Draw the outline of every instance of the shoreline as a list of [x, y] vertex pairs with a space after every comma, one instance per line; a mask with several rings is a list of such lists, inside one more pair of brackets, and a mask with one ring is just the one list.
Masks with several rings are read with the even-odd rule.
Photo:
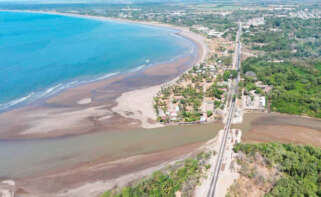
[[[145, 154], [140, 154], [114, 160], [107, 160], [103, 159], [98, 161], [90, 162], [78, 165], [71, 169], [67, 169], [49, 172], [35, 177], [30, 177], [16, 180], [16, 184], [24, 191], [28, 194], [28, 193], [40, 196], [46, 196], [51, 197], [58, 196], [62, 197], [79, 196], [83, 197], [92, 196], [100, 196], [105, 191], [114, 187], [124, 185], [136, 180], [139, 177], [144, 177], [150, 175], [155, 171], [163, 168], [178, 161], [180, 161], [192, 155], [195, 155], [203, 150], [208, 141], [203, 142], [192, 143], [165, 150], [162, 150]], [[57, 180], [61, 180], [61, 183], [57, 183]], [[39, 185], [43, 185], [40, 189]], [[43, 183], [49, 183], [44, 185], [43, 184]]]
[[[132, 131], [128, 128], [151, 128], [160, 126], [150, 118], [154, 116], [152, 107], [153, 95], [165, 84], [174, 83], [183, 72], [189, 69], [188, 64], [195, 61], [200, 61], [201, 55], [198, 59], [186, 57], [175, 61], [157, 65], [140, 72], [123, 74], [104, 80], [69, 89], [60, 94], [45, 100], [44, 105], [34, 106], [29, 106], [25, 109], [18, 109], [9, 116], [0, 116], [0, 129], [6, 126], [5, 120], [10, 120], [9, 124], [13, 123], [17, 124], [17, 130], [24, 130], [11, 138], [45, 138], [62, 137], [70, 135], [79, 135], [83, 133], [88, 133], [92, 136], [96, 134], [105, 133], [115, 129]], [[69, 196], [97, 196], [103, 191], [116, 185], [121, 185], [143, 176], [150, 175], [154, 171], [178, 159], [182, 159], [190, 154], [200, 151], [206, 140], [192, 143], [176, 144], [191, 136], [185, 134], [180, 137], [172, 136], [174, 147], [147, 151], [147, 143], [154, 147], [157, 142], [168, 143], [169, 139], [165, 140], [154, 136], [155, 142], [143, 136], [138, 136], [143, 143], [134, 143], [118, 150], [133, 152], [142, 148], [147, 153], [136, 153], [132, 156], [122, 157], [116, 159], [107, 154], [100, 157], [96, 160], [92, 159], [88, 162], [83, 162], [68, 168], [53, 168], [38, 176], [16, 179], [22, 195], [35, 192], [39, 196]], [[313, 120], [306, 120], [301, 124], [293, 117], [288, 117], [289, 120], [278, 120], [281, 115], [269, 114], [258, 114], [250, 113], [250, 119], [235, 127], [241, 126], [245, 128], [245, 142], [253, 140], [259, 141], [268, 137], [272, 140], [287, 140], [297, 142], [313, 139], [313, 143], [321, 143], [315, 137], [321, 125], [315, 122], [316, 128], [309, 130], [309, 135], [300, 136], [296, 139], [288, 139], [292, 132], [301, 127], [302, 134]], [[102, 145], [103, 149], [110, 149], [114, 155], [117, 150], [115, 145], [128, 139], [127, 143], [132, 140], [134, 135], [123, 135], [124, 132], [117, 132], [123, 134], [119, 141], [107, 138], [107, 144]], [[207, 125], [196, 125], [193, 130], [194, 136], [202, 136], [199, 128]], [[90, 141], [86, 140], [68, 147], [84, 146], [87, 150]], [[63, 148], [67, 152], [68, 142], [56, 147]], [[46, 133], [42, 131], [49, 128], [56, 129]], [[100, 150], [90, 151], [91, 154], [98, 154]], [[290, 130], [286, 132], [280, 136], [280, 130]], [[68, 127], [72, 127], [69, 132], [63, 131]], [[152, 129], [145, 132], [156, 134]], [[47, 147], [41, 152], [46, 152], [51, 149]], [[20, 120], [24, 121], [27, 125], [20, 124]], [[250, 138], [249, 133], [254, 134], [254, 138]], [[297, 125], [289, 128], [290, 123]], [[57, 157], [62, 160], [67, 159], [63, 157]], [[51, 161], [46, 159], [46, 165]], [[162, 130], [169, 130], [168, 126]], [[273, 131], [275, 136], [270, 136]], [[213, 129], [208, 130], [212, 133]], [[93, 142], [97, 143], [97, 139]]]
[[[15, 10], [0, 10], [8, 12], [26, 12], [59, 15], [84, 18], [95, 20], [130, 23], [138, 24], [174, 30], [176, 34], [193, 43], [194, 47], [192, 53], [183, 57], [179, 57], [172, 61], [160, 63], [157, 63], [137, 72], [119, 74], [106, 79], [79, 85], [79, 86], [66, 89], [48, 98], [45, 98], [32, 104], [16, 108], [0, 114], [0, 124], [6, 131], [0, 132], [0, 139], [6, 139], [47, 138], [81, 134], [101, 130], [119, 129], [119, 126], [114, 127], [110, 126], [111, 122], [121, 122], [120, 129], [141, 128], [150, 128], [162, 126], [154, 123], [156, 116], [152, 117], [151, 111], [154, 111], [152, 104], [154, 94], [159, 90], [162, 85], [175, 82], [183, 73], [194, 65], [205, 60], [207, 53], [207, 47], [203, 37], [190, 31], [186, 28], [171, 25], [139, 21], [133, 21], [96, 16], [47, 11]], [[6, 123], [6, 126], [15, 127], [11, 129], [5, 129], [4, 123], [7, 118], [12, 116], [19, 113], [20, 124], [17, 126]], [[102, 95], [111, 92], [110, 89], [106, 92], [107, 86], [111, 86], [120, 81], [126, 83], [131, 87], [126, 87], [126, 84], [122, 85], [121, 90], [116, 90], [110, 95]], [[145, 81], [135, 85], [129, 83], [130, 78], [147, 77]], [[75, 118], [68, 118], [69, 123], [62, 119], [58, 118], [56, 114]], [[64, 133], [63, 129], [71, 126], [79, 123], [81, 124]], [[64, 123], [58, 127], [53, 123], [61, 120]], [[129, 105], [136, 102], [145, 104], [143, 108], [139, 105]], [[132, 96], [136, 94], [148, 96], [138, 98]], [[128, 106], [136, 106], [130, 111], [126, 110]], [[102, 125], [102, 127], [92, 128], [98, 125]], [[49, 128], [51, 128], [51, 131], [44, 131]], [[134, 116], [128, 115], [132, 113], [136, 114]], [[109, 88], [120, 88], [115, 86]], [[28, 113], [33, 110], [35, 113]], [[124, 94], [127, 99], [124, 99]]]
[[[160, 127], [153, 120], [156, 116], [152, 117], [153, 110], [153, 97], [164, 84], [173, 83], [186, 71], [205, 59], [207, 54], [207, 48], [204, 38], [182, 27], [175, 27], [170, 25], [112, 19], [105, 17], [99, 17], [73, 14], [72, 17], [78, 17], [139, 24], [162, 28], [169, 28], [177, 31], [178, 35], [183, 37], [193, 43], [194, 51], [186, 56], [178, 58], [173, 61], [165, 62], [150, 66], [138, 72], [119, 74], [103, 80], [82, 85], [62, 91], [56, 95], [33, 104], [11, 110], [0, 114], [0, 139], [17, 140], [29, 139], [41, 142], [45, 139], [54, 140], [71, 136], [92, 136], [96, 134], [118, 132], [121, 136], [124, 131], [140, 128], [147, 128]], [[143, 149], [146, 154], [136, 154], [135, 156], [114, 158], [107, 155], [85, 162], [80, 162], [71, 169], [69, 167], [53, 168], [39, 176], [16, 179], [18, 187], [27, 192], [36, 193], [52, 190], [59, 191], [78, 187], [96, 180], [110, 180], [125, 174], [138, 171], [140, 169], [154, 167], [197, 150], [206, 140], [192, 143], [188, 143], [181, 139], [182, 144], [167, 149], [147, 150]], [[120, 171], [116, 168], [117, 158], [124, 162], [119, 163], [125, 171]], [[57, 183], [56, 179], [64, 179], [65, 186]], [[132, 158], [134, 163], [127, 163], [127, 158]], [[138, 149], [141, 145], [137, 144], [130, 149]], [[67, 15], [64, 13], [57, 13], [50, 14]], [[128, 112], [128, 105], [133, 107]]]
[[[72, 81], [62, 85], [60, 84], [49, 87], [39, 92], [31, 93], [26, 96], [18, 98], [2, 104], [4, 107], [0, 109], [0, 114], [19, 108], [39, 103], [40, 101], [44, 101], [53, 97], [64, 91], [86, 84], [93, 83], [100, 81], [105, 80], [116, 75], [122, 75], [127, 74], [131, 72], [138, 72], [152, 66], [157, 65], [165, 64], [173, 62], [178, 59], [182, 58], [193, 53], [194, 52], [190, 52], [190, 54], [178, 55], [169, 60], [162, 61], [149, 64], [143, 68], [139, 69], [136, 68], [125, 72], [105, 73], [100, 76], [75, 83]], [[199, 38], [195, 39], [195, 35], [190, 35], [195, 33], [190, 32], [187, 28], [164, 24], [152, 22], [139, 21], [135, 21], [117, 18], [113, 18], [101, 16], [96, 16], [85, 14], [68, 13], [64, 12], [49, 11], [21, 10], [12, 10], [0, 9], [0, 12], [25, 13], [29, 13], [53, 15], [57, 15], [69, 17], [79, 18], [91, 20], [95, 20], [104, 22], [108, 22], [128, 24], [132, 24], [143, 25], [147, 27], [162, 28], [176, 32], [170, 32], [171, 36], [177, 36], [190, 42], [191, 42], [193, 46], [193, 50], [196, 48], [200, 49], [199, 45], [203, 45]], [[207, 54], [203, 53], [201, 59], [204, 60]], [[203, 51], [207, 51], [207, 47], [201, 46]], [[39, 98], [30, 98], [31, 94], [36, 96]], [[36, 95], [40, 95], [39, 97]]]
[[[53, 170], [35, 177], [28, 177], [16, 180], [18, 186], [26, 189], [26, 191], [50, 194], [58, 192], [62, 196], [74, 196], [68, 194], [77, 194], [77, 196], [86, 190], [86, 192], [100, 192], [108, 188], [118, 184], [124, 184], [138, 177], [150, 174], [153, 170], [157, 170], [158, 166], [162, 166], [163, 162], [168, 163], [198, 150], [206, 144], [206, 141], [213, 139], [208, 137], [208, 140], [198, 141], [177, 146], [167, 149], [161, 149], [143, 154], [135, 154], [110, 160], [108, 155], [96, 160], [80, 164], [75, 166], [71, 169], [57, 170]], [[286, 115], [284, 119], [280, 119], [281, 114], [257, 112], [255, 113], [247, 114], [244, 123], [235, 125], [234, 129], [244, 129], [244, 135], [241, 140], [247, 143], [255, 141], [259, 142], [274, 141], [283, 141], [289, 143], [309, 144], [312, 142], [316, 143], [320, 146], [320, 141], [318, 141], [320, 134], [320, 120], [313, 120], [306, 118], [298, 119], [292, 116]], [[193, 129], [206, 126], [207, 125], [193, 125]], [[261, 141], [265, 136], [269, 136], [265, 141]], [[56, 180], [64, 181], [59, 185]], [[293, 133], [293, 128], [300, 131]], [[298, 138], [293, 138], [290, 133], [292, 133]], [[213, 133], [213, 127], [208, 131]], [[130, 151], [136, 147], [130, 146]], [[217, 125], [215, 122], [208, 125]], [[308, 128], [314, 124], [314, 128]], [[160, 128], [164, 131], [167, 128]], [[136, 175], [133, 177], [129, 175], [134, 174]], [[154, 140], [160, 140], [158, 137]], [[142, 173], [146, 169], [146, 173]], [[85, 197], [87, 193], [83, 193]], [[200, 130], [196, 129], [199, 133]], [[283, 134], [285, 132], [288, 134]]]

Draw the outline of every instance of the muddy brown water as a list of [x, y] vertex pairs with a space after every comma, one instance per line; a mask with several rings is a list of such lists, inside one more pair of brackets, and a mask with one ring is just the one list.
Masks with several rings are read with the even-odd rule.
[[[167, 150], [195, 143], [204, 142], [216, 136], [217, 132], [223, 128], [223, 124], [218, 122], [202, 125], [186, 125], [174, 126], [152, 129], [134, 129], [123, 131], [99, 132], [76, 136], [51, 139], [23, 140], [5, 140], [0, 141], [0, 177], [19, 178], [43, 173], [49, 170], [69, 168], [79, 164], [98, 160], [102, 158], [109, 160], [114, 160], [128, 157], [140, 154], [144, 154]], [[310, 144], [321, 147], [321, 120], [273, 113], [251, 113], [245, 115], [243, 124], [232, 125], [243, 130], [242, 142], [269, 142], [277, 141], [289, 143]]]
[[80, 163], [94, 161], [101, 158], [113, 160], [133, 156], [139, 154], [143, 154], [161, 151], [189, 144], [204, 142], [214, 137], [223, 126], [223, 123], [214, 123], [216, 124], [196, 125], [173, 126], [151, 129], [138, 129], [123, 131], [99, 132], [83, 135], [51, 139], [23, 140], [0, 140], [0, 156], [1, 160], [0, 167], [0, 177], [17, 178], [34, 175], [44, 172], [48, 170], [71, 167]]

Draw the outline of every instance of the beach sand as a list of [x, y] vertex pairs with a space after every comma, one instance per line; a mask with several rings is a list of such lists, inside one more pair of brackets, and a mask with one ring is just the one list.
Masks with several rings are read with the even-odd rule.
[[[152, 151], [145, 154], [135, 154], [131, 156], [118, 159], [111, 159], [108, 155], [98, 160], [79, 164], [71, 169], [53, 170], [37, 176], [17, 179], [17, 185], [27, 191], [31, 191], [42, 195], [39, 196], [50, 196], [49, 194], [57, 193], [63, 196], [77, 196], [81, 194], [85, 196], [89, 194], [97, 194], [116, 185], [122, 185], [136, 178], [147, 175], [169, 163], [178, 159], [187, 156], [200, 150], [199, 148], [207, 143], [200, 142], [189, 143], [157, 151]], [[275, 113], [251, 113], [246, 115], [242, 124], [233, 125], [234, 128], [241, 128], [244, 130], [242, 139], [247, 143], [255, 142], [278, 141], [290, 143], [309, 144], [320, 146], [320, 134], [321, 128], [320, 120], [311, 118], [306, 118]], [[193, 125], [192, 130], [197, 132], [192, 135], [204, 136], [206, 134], [200, 132], [202, 127], [206, 127], [210, 126], [208, 132], [216, 132], [225, 126], [218, 122], [202, 125]], [[174, 140], [174, 144], [183, 140], [182, 138], [169, 137]], [[158, 137], [154, 139], [168, 144], [169, 139], [164, 140]], [[127, 151], [132, 151], [138, 146], [130, 146]], [[151, 143], [154, 148], [156, 143], [148, 140], [147, 143]], [[186, 138], [194, 138], [190, 134], [186, 134]], [[167, 128], [158, 128], [164, 130], [171, 130], [168, 126]], [[307, 137], [301, 139], [301, 134]], [[183, 127], [183, 130], [188, 129]], [[176, 126], [180, 128], [183, 126]]]
[[83, 164], [80, 165], [68, 170], [58, 171], [54, 171], [35, 177], [31, 177], [16, 180], [18, 186], [25, 191], [29, 191], [37, 196], [46, 197], [56, 196], [71, 197], [79, 197], [98, 196], [103, 193], [103, 192], [116, 186], [122, 186], [138, 178], [146, 176], [161, 168], [166, 166], [172, 162], [183, 159], [191, 155], [199, 152], [203, 144], [204, 143], [196, 143], [194, 144], [189, 144], [175, 148], [148, 154], [138, 155], [113, 161], [104, 161], [104, 160]]
[[116, 106], [112, 108], [112, 111], [119, 113], [123, 117], [136, 119], [140, 120], [142, 128], [152, 128], [159, 127], [163, 126], [163, 124], [157, 123], [155, 119], [156, 115], [155, 111], [153, 107], [153, 99], [160, 89], [161, 86], [154, 86], [146, 88], [123, 93], [121, 96], [116, 99], [117, 104]]
[[[19, 108], [0, 114], [0, 138], [5, 139], [30, 138], [46, 138], [70, 135], [76, 135], [93, 132], [123, 131], [133, 128], [143, 127], [148, 128], [161, 126], [155, 123], [155, 116], [152, 105], [153, 97], [164, 83], [174, 82], [180, 74], [187, 70], [194, 64], [201, 62], [206, 56], [207, 50], [203, 38], [183, 28], [178, 28], [181, 35], [194, 41], [197, 47], [194, 56], [183, 57], [170, 62], [156, 65], [135, 73], [130, 73], [114, 76], [108, 79], [72, 88], [50, 98], [25, 107]], [[172, 161], [188, 156], [192, 152], [197, 152], [204, 142], [186, 143], [182, 145], [168, 148], [164, 150], [153, 151], [143, 154], [121, 158], [111, 159], [109, 154], [98, 160], [82, 163], [67, 169], [53, 169], [38, 176], [16, 179], [18, 187], [27, 192], [35, 193], [39, 196], [87, 196], [91, 194], [95, 195], [111, 187], [124, 184], [134, 179], [147, 175]], [[233, 126], [245, 132], [241, 140], [247, 142], [278, 141], [314, 144], [320, 147], [320, 122], [312, 119], [296, 120], [295, 117], [276, 114], [253, 113], [247, 114], [243, 124]], [[144, 23], [142, 24], [156, 25], [171, 28], [177, 28], [172, 26], [152, 23]], [[298, 131], [301, 136], [294, 138], [293, 131]], [[101, 20], [111, 20], [101, 17], [90, 17]], [[129, 147], [131, 152], [136, 147]], [[118, 20], [123, 23], [129, 21]], [[172, 138], [181, 142], [181, 139]]]
[[59, 14], [69, 16], [90, 18], [90, 19], [107, 21], [111, 20], [126, 23], [130, 22], [167, 28], [176, 29], [179, 35], [191, 40], [195, 45], [194, 54], [187, 56], [178, 58], [172, 61], [155, 65], [134, 73], [128, 73], [117, 75], [101, 81], [95, 82], [66, 90], [48, 99], [40, 101], [31, 105], [19, 108], [6, 112], [0, 114], [0, 139], [6, 139], [45, 138], [69, 135], [74, 135], [98, 131], [105, 131], [119, 129], [125, 129], [142, 127], [149, 128], [160, 126], [155, 120], [156, 117], [153, 111], [153, 98], [160, 88], [163, 83], [177, 79], [177, 77], [192, 66], [199, 63], [205, 59], [207, 53], [207, 49], [204, 38], [192, 32], [185, 28], [163, 24], [131, 21], [94, 16], [72, 14], [51, 12], [38, 12], [36, 13]]
[[[39, 101], [30, 105], [14, 109], [0, 114], [0, 139], [29, 139], [52, 138], [98, 132], [119, 131], [142, 127], [149, 128], [163, 126], [155, 121], [156, 116], [153, 107], [153, 98], [160, 89], [162, 85], [175, 82], [182, 73], [205, 59], [207, 54], [207, 49], [204, 38], [184, 28], [163, 24], [131, 21], [92, 16], [50, 12], [38, 12], [36, 13], [58, 14], [76, 17], [84, 17], [97, 20], [110, 20], [127, 23], [136, 23], [166, 28], [176, 29], [179, 35], [193, 42], [195, 46], [193, 54], [181, 57], [171, 61], [151, 66], [137, 72], [121, 74], [99, 81], [68, 89], [47, 99]], [[107, 188], [108, 182], [103, 181], [113, 182], [120, 179], [123, 184], [136, 177], [145, 175], [169, 162], [185, 156], [197, 150], [204, 143], [188, 143], [168, 149], [113, 161], [107, 156], [97, 161], [82, 163], [70, 169], [53, 169], [40, 175], [15, 180], [24, 194], [29, 192], [45, 196], [56, 196], [57, 192], [70, 196], [68, 192], [77, 194], [82, 193], [82, 188], [93, 190], [98, 189], [90, 193], [97, 194]], [[75, 190], [66, 191], [67, 188], [75, 188]], [[135, 175], [130, 177], [130, 173]], [[121, 177], [125, 177], [122, 181]]]

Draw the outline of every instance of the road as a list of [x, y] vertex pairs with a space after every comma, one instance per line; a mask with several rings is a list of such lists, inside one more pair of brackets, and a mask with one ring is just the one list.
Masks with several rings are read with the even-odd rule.
[[224, 129], [224, 131], [220, 146], [219, 151], [217, 154], [217, 159], [215, 165], [214, 172], [212, 172], [212, 174], [210, 186], [209, 190], [207, 194], [207, 197], [214, 197], [215, 195], [216, 187], [219, 177], [220, 170], [222, 165], [223, 158], [227, 140], [227, 137], [230, 130], [231, 124], [233, 118], [235, 107], [235, 98], [238, 92], [238, 85], [240, 78], [240, 62], [241, 44], [240, 40], [241, 30], [241, 23], [239, 23], [239, 28], [236, 39], [237, 47], [236, 46], [235, 57], [236, 59], [234, 68], [236, 68], [238, 72], [237, 78], [233, 80], [230, 90], [229, 89], [230, 93], [228, 104], [229, 103], [228, 109], [229, 109]]

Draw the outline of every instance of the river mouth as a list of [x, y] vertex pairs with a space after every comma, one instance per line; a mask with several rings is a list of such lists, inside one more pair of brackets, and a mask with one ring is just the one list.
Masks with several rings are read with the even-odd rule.
[[[196, 61], [197, 57], [186, 57], [182, 63], [176, 65], [172, 72], [162, 75], [150, 74], [154, 72], [130, 74], [128, 77], [118, 76], [109, 80], [77, 88], [73, 91], [68, 91], [37, 106], [32, 106], [5, 114], [0, 115], [0, 127], [4, 133], [1, 137], [9, 139], [0, 141], [0, 158], [5, 158], [0, 166], [0, 176], [16, 179], [19, 187], [27, 188], [31, 191], [36, 190], [44, 193], [55, 192], [91, 181], [112, 178], [144, 168], [156, 165], [165, 159], [172, 159], [197, 149], [201, 144], [215, 136], [218, 130], [223, 129], [223, 124], [219, 122], [212, 123], [204, 125], [174, 126], [155, 129], [139, 129], [139, 123], [134, 120], [127, 120], [116, 115], [114, 118], [107, 118], [102, 123], [91, 117], [85, 119], [83, 127], [72, 128], [70, 133], [64, 133], [59, 130], [53, 135], [54, 139], [46, 139], [48, 135], [44, 136], [43, 139], [25, 139], [13, 140], [19, 136], [19, 130], [30, 127], [26, 123], [39, 118], [29, 115], [48, 113], [52, 114], [61, 113], [62, 120], [71, 115], [55, 111], [55, 110], [76, 111], [104, 105], [104, 109], [108, 109], [115, 105], [114, 100], [123, 92], [152, 85], [156, 85], [174, 78]], [[309, 144], [320, 146], [320, 140], [321, 125], [319, 120], [276, 114], [253, 113], [245, 115], [244, 123], [233, 127], [242, 129], [244, 142], [257, 142], [276, 141]], [[140, 166], [127, 164], [128, 170], [121, 172], [114, 168], [92, 172], [88, 169], [120, 159], [137, 156], [144, 155]], [[75, 169], [75, 174], [64, 173]], [[12, 130], [8, 129], [8, 124], [12, 126]], [[159, 66], [158, 71], [165, 68]], [[79, 175], [77, 169], [83, 172]], [[120, 128], [123, 124], [128, 126]], [[173, 64], [167, 67], [173, 68]], [[88, 100], [88, 94], [92, 99]], [[165, 157], [171, 154], [172, 157]], [[129, 125], [134, 125], [132, 129]], [[55, 136], [58, 132], [59, 136]], [[68, 136], [74, 134], [76, 136]]]
[[[225, 126], [220, 122], [214, 122], [209, 124], [199, 125], [181, 125], [150, 129], [133, 129], [109, 132], [98, 132], [76, 136], [51, 139], [43, 139], [0, 141], [1, 153], [1, 158], [13, 158], [2, 162], [0, 173], [9, 178], [14, 178], [17, 182], [18, 186], [28, 191], [36, 191], [43, 194], [56, 192], [80, 186], [83, 184], [100, 180], [111, 180], [115, 178], [141, 170], [152, 167], [166, 161], [174, 160], [184, 155], [195, 151], [207, 141], [215, 137], [218, 131]], [[249, 113], [245, 115], [243, 124], [232, 125], [236, 128], [242, 129], [243, 133], [242, 141], [246, 143], [272, 142], [295, 143], [313, 145], [321, 147], [321, 120], [274, 113]], [[14, 159], [11, 155], [15, 155]]]
[[55, 169], [66, 168], [82, 163], [91, 162], [102, 159], [110, 161], [141, 154], [146, 154], [154, 152], [161, 151], [185, 145], [207, 141], [208, 139], [213, 138], [216, 134], [224, 126], [220, 123], [215, 124], [182, 126], [173, 126], [151, 129], [132, 129], [120, 131], [100, 132], [76, 136], [50, 139], [12, 140], [4, 140], [0, 141], [1, 152], [0, 153], [0, 158], [11, 158], [2, 162], [0, 166], [0, 174], [5, 177], [18, 178], [31, 176]]
[[[177, 58], [150, 66], [142, 69], [113, 76], [109, 78], [86, 84], [65, 90], [56, 95], [42, 99], [37, 102], [13, 109], [0, 114], [0, 158], [9, 158], [0, 164], [0, 178], [11, 178], [17, 181], [18, 188], [28, 191], [39, 191], [43, 194], [61, 190], [99, 178], [104, 179], [106, 172], [102, 171], [98, 175], [94, 172], [79, 173], [78, 169], [81, 171], [102, 163], [108, 163], [115, 160], [140, 155], [145, 155], [142, 165], [128, 166], [129, 171], [134, 170], [142, 166], [149, 167], [167, 159], [169, 160], [197, 149], [202, 143], [215, 136], [217, 131], [224, 126], [220, 123], [213, 125], [198, 125], [167, 127], [149, 130], [140, 128], [140, 120], [122, 117], [111, 109], [117, 104], [115, 100], [125, 92], [162, 84], [174, 79], [193, 65], [200, 61], [205, 53], [203, 46], [200, 42], [188, 33], [184, 32], [174, 35], [184, 37], [184, 42], [192, 42], [193, 50], [188, 53]], [[62, 177], [56, 174], [72, 171], [76, 168], [75, 172]], [[111, 173], [114, 177], [124, 172], [115, 171], [106, 174], [109, 178]], [[151, 160], [149, 155], [160, 153]], [[82, 178], [78, 179], [81, 173]]]
[[[0, 158], [11, 158], [2, 160], [0, 167], [0, 173], [2, 177], [19, 178], [26, 177], [42, 173], [53, 169], [66, 168], [82, 163], [90, 162], [102, 159], [110, 161], [137, 155], [162, 151], [185, 145], [204, 142], [216, 136], [217, 132], [225, 126], [218, 120], [217, 122], [201, 125], [181, 125], [150, 129], [135, 128], [137, 129], [116, 130], [105, 132], [98, 132], [75, 136], [46, 139], [6, 140], [0, 140]], [[243, 134], [242, 141], [246, 143], [261, 142], [270, 142], [277, 141], [287, 143], [309, 144], [321, 147], [321, 120], [317, 119], [294, 116], [275, 113], [246, 113], [242, 124], [233, 125], [233, 128], [238, 128], [242, 130]]]

